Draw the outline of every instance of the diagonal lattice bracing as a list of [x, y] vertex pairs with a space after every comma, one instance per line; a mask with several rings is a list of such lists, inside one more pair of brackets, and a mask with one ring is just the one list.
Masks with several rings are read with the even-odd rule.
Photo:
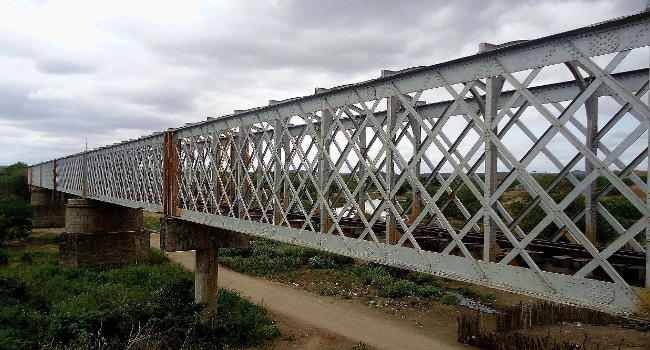
[[396, 72], [384, 71], [380, 79], [328, 89], [317, 89], [314, 95], [286, 100], [137, 139], [29, 167], [27, 175], [30, 184], [131, 207], [140, 207], [202, 224], [324, 250], [348, 256], [534, 296], [619, 313], [639, 312], [648, 306], [642, 289], [648, 285], [649, 184], [644, 177], [648, 167], [648, 61], [646, 48], [650, 42], [647, 12], [546, 38], [519, 43], [450, 62]]

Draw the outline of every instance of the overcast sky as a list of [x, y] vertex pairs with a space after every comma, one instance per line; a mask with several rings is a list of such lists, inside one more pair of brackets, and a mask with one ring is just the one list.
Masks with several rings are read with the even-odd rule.
[[646, 0], [560, 1], [401, 1], [392, 3], [383, 1], [223, 1], [212, 3], [187, 0], [174, 2], [110, 1], [0, 1], [0, 161], [0, 165], [21, 161], [33, 163], [83, 150], [86, 137], [91, 148], [200, 120], [266, 104], [269, 99], [281, 99], [313, 93], [314, 87], [329, 87], [377, 77], [381, 69], [394, 69], [431, 64], [475, 53], [480, 42], [498, 43], [548, 35], [640, 11]]

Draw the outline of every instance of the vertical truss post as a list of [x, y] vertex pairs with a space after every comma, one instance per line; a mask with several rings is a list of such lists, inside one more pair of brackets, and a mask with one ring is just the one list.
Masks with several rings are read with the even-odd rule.
[[[395, 144], [396, 142], [395, 128], [396, 121], [401, 105], [399, 98], [394, 96], [387, 98], [387, 108], [386, 125], [388, 137], [388, 142]], [[386, 192], [389, 197], [383, 199], [395, 205], [395, 201], [391, 193], [394, 189], [395, 181], [395, 175], [393, 157], [393, 152], [391, 148], [387, 146], [385, 147], [386, 159], [386, 171], [385, 178], [387, 187]], [[395, 215], [388, 209], [386, 216], [386, 243], [391, 245], [396, 244], [399, 238], [397, 237], [396, 220]], [[397, 73], [389, 70], [381, 70], [381, 77], [386, 77]]]
[[[646, 218], [646, 266], [645, 285], [647, 289], [650, 289], [650, 213]], [[648, 137], [646, 157], [647, 164], [646, 183], [646, 203], [650, 205], [650, 118], [648, 118], [649, 127], [647, 131], [647, 135]], [[647, 1], [646, 9], [650, 11], [650, 0]], [[650, 107], [650, 93], [648, 93], [648, 104]]]
[[[287, 133], [283, 133], [282, 141], [283, 151], [283, 166], [285, 174], [284, 178], [283, 193], [283, 209], [286, 211], [288, 208], [290, 201], [290, 191], [289, 186], [291, 186], [290, 180], [291, 178], [290, 170], [291, 168], [291, 145], [289, 137]], [[289, 120], [283, 125], [288, 128], [290, 125]]]
[[[409, 114], [409, 122], [413, 136], [414, 140], [413, 147], [413, 156], [415, 156], [421, 147], [421, 127], [417, 120], [413, 116]], [[421, 208], [421, 196], [417, 187], [418, 186], [411, 186], [412, 192], [412, 207], [411, 214], [409, 220], [409, 224], [413, 223], [420, 214]], [[418, 181], [420, 181], [421, 169], [421, 161], [417, 160], [414, 165], [414, 172], [416, 176]]]
[[57, 163], [55, 159], [53, 162], [53, 190], [56, 191], [57, 191]]
[[[491, 132], [497, 135], [497, 123], [493, 120], [497, 114], [497, 107], [500, 94], [505, 79], [500, 76], [486, 78], [485, 122], [487, 130], [485, 130], [483, 135], [485, 144], [484, 201], [490, 201], [492, 195], [496, 190], [498, 175], [498, 150], [496, 146], [490, 139], [489, 134]], [[495, 220], [491, 218], [490, 213], [492, 209], [496, 210], [496, 205], [482, 208], [484, 212], [483, 225], [484, 232], [483, 253], [483, 260], [487, 262], [496, 262], [498, 246], [496, 240], [497, 233]]]
[[[320, 228], [321, 233], [327, 233], [331, 225], [329, 218], [327, 205], [329, 205], [330, 195], [329, 186], [325, 188], [328, 176], [330, 175], [329, 168], [329, 163], [327, 162], [325, 153], [319, 149], [318, 154], [318, 184], [324, 196], [319, 208]], [[331, 111], [325, 106], [323, 106], [320, 125], [319, 129], [320, 135], [319, 137], [323, 145], [323, 148], [329, 153], [331, 150], [332, 139], [333, 135], [329, 135], [333, 119]], [[315, 93], [321, 93], [326, 91], [329, 89], [321, 88], [316, 88]]]
[[[358, 193], [358, 203], [361, 210], [361, 215], [366, 215], [366, 201], [368, 200], [367, 187], [365, 184], [358, 183], [357, 187], [360, 186]], [[359, 138], [358, 141], [359, 147], [362, 157], [367, 158], [367, 131], [365, 127], [359, 134]], [[366, 168], [365, 163], [363, 163], [362, 159], [359, 159], [359, 163], [358, 178], [361, 179], [366, 175]]]
[[[239, 176], [238, 172], [237, 161], [238, 155], [236, 151], [236, 143], [238, 142], [239, 136], [238, 132], [231, 130], [230, 133], [231, 137], [231, 141], [229, 144], [229, 152], [230, 150], [229, 160], [230, 180], [228, 184], [228, 197], [230, 201], [231, 206], [236, 206], [236, 186], [238, 186], [238, 180]], [[235, 208], [230, 208], [233, 209], [233, 213], [236, 213]]]
[[168, 217], [180, 216], [180, 208], [178, 208], [179, 196], [179, 189], [180, 191], [178, 174], [179, 168], [179, 141], [173, 129], [169, 129], [164, 133], [163, 146], [163, 151], [164, 155], [163, 162], [163, 214]]
[[[232, 203], [235, 203], [237, 209], [236, 213], [237, 217], [243, 217], [243, 200], [238, 197], [243, 197], [244, 192], [242, 187], [244, 175], [243, 174], [244, 169], [243, 164], [245, 156], [243, 146], [244, 148], [244, 136], [245, 130], [241, 126], [235, 137], [235, 141], [232, 148], [233, 157], [231, 159], [236, 163], [234, 169], [235, 181], [232, 194], [233, 198]], [[240, 192], [240, 196], [236, 196], [238, 191]]]
[[[42, 187], [43, 179], [43, 165], [39, 166], [39, 186]], [[84, 154], [84, 160], [85, 160], [85, 152]], [[86, 163], [85, 161], [84, 161], [84, 167]], [[84, 191], [84, 193], [84, 198], [86, 195]], [[84, 175], [85, 173], [85, 168], [84, 169]], [[85, 180], [85, 175], [84, 178]]]
[[[88, 194], [88, 176], [87, 155], [87, 151], [86, 151], [82, 153], [82, 198], [86, 198]], [[41, 177], [41, 182], [42, 180], [42, 175]]]
[[[597, 181], [595, 180], [585, 188], [585, 236], [595, 245], [597, 245], [597, 203], [593, 203], [597, 195]], [[596, 155], [598, 148], [598, 142], [595, 138], [598, 132], [598, 96], [591, 96], [585, 103], [587, 121], [586, 134], [586, 145], [588, 149]], [[589, 160], [585, 158], [585, 177], [595, 169]]]
[[241, 184], [240, 189], [242, 191], [240, 207], [240, 217], [244, 217], [245, 213], [245, 202], [248, 200], [246, 199], [251, 190], [252, 184], [246, 180], [247, 176], [250, 176], [249, 171], [251, 160], [251, 156], [249, 152], [249, 144], [250, 140], [249, 137], [251, 133], [251, 126], [245, 126], [241, 127], [242, 131], [242, 144], [241, 148], [242, 154]]
[[[264, 131], [259, 133], [259, 137], [255, 137], [256, 146], [255, 148], [256, 152], [257, 164], [256, 185], [256, 189], [259, 200], [257, 204], [260, 209], [263, 210], [264, 206], [262, 202], [264, 200], [263, 181], [264, 172], [263, 147], [263, 136]], [[263, 213], [260, 214], [264, 217]]]
[[282, 177], [281, 173], [282, 169], [281, 160], [282, 162], [281, 153], [282, 149], [281, 145], [282, 141], [282, 129], [283, 119], [276, 119], [274, 126], [274, 135], [273, 139], [274, 143], [274, 175], [273, 173], [274, 188], [276, 199], [274, 202], [274, 223], [278, 226], [281, 222], [282, 217], [281, 214], [281, 203], [278, 202], [283, 198]]
[[219, 136], [215, 132], [209, 150], [210, 154], [210, 158], [212, 162], [210, 169], [211, 183], [210, 188], [216, 199], [212, 213], [213, 212], [218, 215], [219, 213], [219, 197], [217, 196], [219, 184], [218, 183], [218, 176], [219, 176], [217, 156], [219, 148]]
[[215, 193], [215, 197], [217, 198], [217, 204], [218, 214], [221, 215], [221, 202], [224, 188], [222, 187], [224, 184], [224, 180], [222, 174], [221, 168], [223, 165], [223, 153], [227, 144], [227, 139], [221, 134], [218, 135], [216, 153], [217, 173]]

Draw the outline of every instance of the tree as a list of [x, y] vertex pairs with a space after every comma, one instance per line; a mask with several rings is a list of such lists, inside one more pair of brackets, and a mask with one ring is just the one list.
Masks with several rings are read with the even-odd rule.
[[28, 235], [31, 227], [31, 223], [32, 209], [29, 203], [16, 195], [10, 195], [0, 200], [0, 247], [6, 241], [15, 239], [24, 238]]
[[29, 200], [29, 190], [26, 179], [26, 174], [25, 170], [27, 167], [26, 163], [18, 162], [0, 170], [0, 198], [4, 198], [10, 195], [15, 195], [25, 200]]

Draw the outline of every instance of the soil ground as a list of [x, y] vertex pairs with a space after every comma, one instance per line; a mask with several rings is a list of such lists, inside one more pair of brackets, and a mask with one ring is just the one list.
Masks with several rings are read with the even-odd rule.
[[[322, 296], [281, 283], [238, 273], [220, 266], [218, 281], [220, 287], [236, 290], [269, 310], [280, 319], [279, 324], [285, 335], [295, 333], [296, 329], [311, 335], [298, 341], [299, 334], [293, 334], [294, 341], [285, 339], [277, 341], [272, 346], [277, 348], [324, 349], [340, 348], [349, 349], [355, 344], [361, 342], [377, 349], [430, 349], [434, 348], [455, 349], [468, 349], [472, 348], [456, 342], [456, 318], [458, 313], [450, 309], [435, 314], [423, 313], [412, 319], [413, 315], [407, 319], [408, 312], [391, 314], [379, 309], [366, 306], [359, 299], [349, 299]], [[171, 259], [190, 269], [194, 268], [194, 252], [174, 252], [168, 254]], [[153, 247], [159, 247], [159, 236], [152, 233], [151, 242]], [[288, 330], [282, 327], [283, 320], [291, 326]]]
[[[430, 349], [434, 348], [455, 349], [467, 349], [471, 348], [456, 341], [456, 318], [462, 313], [475, 312], [462, 307], [405, 299], [383, 299], [373, 307], [361, 298], [345, 298], [341, 296], [324, 296], [309, 291], [299, 284], [289, 284], [241, 274], [220, 266], [219, 273], [219, 285], [239, 292], [253, 301], [264, 306], [282, 331], [282, 336], [263, 347], [274, 349], [351, 349], [361, 342], [374, 349]], [[550, 334], [558, 339], [575, 341], [589, 349], [598, 347], [602, 349], [648, 349], [650, 344], [649, 332], [642, 332], [613, 325], [599, 327], [572, 323], [525, 330], [526, 334], [546, 337]], [[51, 238], [63, 232], [62, 228], [36, 229], [27, 240], [7, 244], [7, 249], [17, 249], [27, 247], [32, 250], [58, 251]], [[497, 305], [504, 306], [515, 304], [521, 301], [530, 302], [535, 300], [505, 292], [489, 290], [496, 293]], [[168, 254], [171, 259], [190, 269], [194, 269], [194, 252], [175, 252]], [[151, 234], [152, 247], [159, 247], [159, 234]], [[486, 321], [490, 321], [490, 316], [486, 314]], [[482, 290], [477, 285], [474, 289]]]

